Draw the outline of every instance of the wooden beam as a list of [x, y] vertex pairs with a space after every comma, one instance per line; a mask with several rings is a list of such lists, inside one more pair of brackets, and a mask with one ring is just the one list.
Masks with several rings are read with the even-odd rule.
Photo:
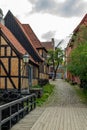
[[11, 73], [11, 58], [8, 58], [8, 66], [9, 76]]
[[22, 59], [18, 58], [18, 76], [19, 74], [18, 81], [18, 87], [19, 93], [21, 90], [21, 76], [20, 78], [21, 74], [21, 60]]
[[16, 87], [14, 83], [6, 69], [4, 65], [0, 59], [0, 64], [1, 64], [4, 70], [7, 75], [7, 79], [8, 77], [13, 87], [16, 89]]

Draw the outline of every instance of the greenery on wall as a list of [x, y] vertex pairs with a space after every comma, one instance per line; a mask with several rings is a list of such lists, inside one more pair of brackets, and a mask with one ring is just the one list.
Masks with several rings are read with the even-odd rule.
[[74, 44], [72, 45], [78, 46], [78, 44], [84, 44], [87, 40], [87, 26], [85, 25], [81, 25], [78, 30], [78, 31], [75, 32], [72, 37], [71, 44]]
[[87, 26], [85, 25], [81, 25], [74, 33], [72, 37], [71, 43], [73, 46], [73, 48], [70, 57], [69, 55], [69, 60], [68, 67], [67, 67], [70, 72], [75, 76], [78, 76], [80, 79], [81, 83], [81, 87], [84, 87], [82, 88], [87, 89]]

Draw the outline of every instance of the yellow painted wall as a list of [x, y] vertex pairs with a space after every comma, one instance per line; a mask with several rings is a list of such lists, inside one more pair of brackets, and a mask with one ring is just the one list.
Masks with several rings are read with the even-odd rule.
[[[5, 56], [5, 51], [4, 47], [0, 47], [0, 56], [3, 56], [3, 58], [0, 58], [0, 59], [5, 67], [6, 70], [9, 75], [13, 76], [17, 76], [18, 74], [18, 59], [16, 58], [11, 58], [11, 73], [9, 73], [9, 61], [8, 63], [9, 59], [8, 57], [6, 59], [6, 56], [11, 56], [10, 55], [11, 48], [12, 47], [8, 46], [6, 51], [6, 55]], [[3, 67], [0, 65], [0, 75], [2, 76], [6, 76], [2, 78], [0, 78], [0, 88], [4, 89], [5, 87], [5, 82], [6, 78], [5, 78], [7, 75]], [[8, 44], [4, 39], [3, 37], [0, 37], [1, 38], [0, 43], [0, 45], [8, 45]], [[16, 86], [18, 89], [18, 78], [11, 78], [13, 82]], [[12, 88], [13, 90], [13, 87], [8, 77], [7, 80], [7, 88]], [[15, 51], [14, 53], [12, 49], [12, 53], [15, 57], [16, 56]]]
[[41, 74], [39, 74], [41, 80], [42, 79], [49, 79], [49, 78], [48, 74], [39, 73]]
[[33, 79], [32, 82], [32, 86], [38, 85], [38, 80], [37, 79]]

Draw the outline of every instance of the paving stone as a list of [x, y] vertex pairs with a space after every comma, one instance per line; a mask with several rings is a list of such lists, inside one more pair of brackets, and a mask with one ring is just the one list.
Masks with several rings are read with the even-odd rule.
[[23, 119], [17, 124], [14, 126], [13, 126], [11, 130], [87, 130], [87, 106], [81, 102], [80, 98], [77, 96], [75, 91], [71, 85], [64, 81], [60, 79], [53, 82], [51, 80], [51, 83], [55, 84], [55, 88], [53, 94], [49, 97], [47, 102], [40, 108], [36, 108], [35, 110], [30, 113]]

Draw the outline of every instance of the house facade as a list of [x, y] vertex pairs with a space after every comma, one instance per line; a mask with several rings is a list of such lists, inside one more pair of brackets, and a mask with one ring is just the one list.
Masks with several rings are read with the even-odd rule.
[[[6, 89], [4, 90], [11, 89], [18, 89], [16, 90], [21, 91], [21, 89], [27, 88], [30, 86], [27, 86], [28, 78], [27, 74], [26, 76], [26, 71], [24, 70], [24, 74], [21, 69], [25, 69], [24, 65], [23, 64], [23, 56], [26, 52], [26, 50], [24, 49], [13, 35], [4, 25], [0, 24], [0, 89]], [[24, 77], [25, 82], [24, 84], [22, 83], [23, 79], [22, 78]]]
[[[38, 84], [39, 66], [39, 61], [42, 62], [43, 60], [39, 55], [35, 49], [31, 44], [28, 47], [27, 45], [28, 49], [30, 46], [30, 50], [26, 49], [26, 47], [23, 47], [20, 42], [14, 35], [4, 24], [5, 22], [5, 20], [3, 19], [3, 15], [2, 14], [2, 18], [0, 25], [0, 90], [10, 90], [14, 89], [18, 91], [19, 92], [23, 92], [21, 91], [27, 90], [27, 92], [29, 92], [29, 88], [34, 85], [36, 85]], [[25, 54], [29, 55], [27, 64], [24, 60], [23, 61]]]
[[[27, 25], [21, 24], [19, 20], [9, 11], [8, 12], [4, 19], [3, 18], [2, 19], [3, 15], [0, 15], [0, 55], [0, 89], [6, 89], [4, 90], [14, 89], [19, 91], [17, 92], [21, 92], [27, 90], [28, 93], [31, 86], [37, 85], [39, 83], [47, 83], [49, 79], [48, 72], [48, 66], [46, 62], [47, 50], [43, 47], [41, 43], [32, 30], [31, 27], [26, 29]], [[23, 59], [26, 54], [30, 55], [29, 56], [29, 58], [28, 63], [25, 63]]]
[[[81, 21], [78, 26], [74, 29], [72, 37], [69, 42], [65, 50], [66, 58], [66, 65], [69, 63], [70, 59], [71, 58], [69, 58], [71, 53], [73, 49], [77, 47], [81, 42], [81, 40], [84, 39], [81, 35], [81, 37], [79, 36], [77, 40], [77, 42], [78, 43], [74, 44], [74, 35], [75, 37], [78, 33], [78, 32], [82, 31], [80, 30], [81, 26], [83, 26], [87, 27], [87, 14], [86, 14]], [[66, 71], [66, 78], [71, 81], [73, 82], [71, 83], [75, 83], [80, 84], [80, 80], [79, 77], [74, 76], [68, 71]], [[82, 38], [82, 39], [81, 39], [81, 38]]]
[[49, 74], [48, 76], [49, 68], [49, 67], [46, 61], [47, 57], [47, 51], [46, 47], [43, 46], [43, 45], [35, 34], [33, 30], [32, 29], [29, 24], [22, 24], [22, 25], [28, 36], [32, 44], [35, 48], [41, 57], [42, 57], [43, 61], [44, 62], [39, 62], [39, 84], [42, 84], [40, 85], [47, 83], [49, 79]]
[[[10, 30], [18, 40], [21, 44], [28, 52], [34, 60], [39, 66], [40, 68], [40, 64], [43, 63], [43, 59], [38, 52], [35, 46], [35, 44], [33, 44], [34, 39], [33, 41], [32, 38], [33, 40], [32, 34], [28, 34], [28, 27], [26, 30], [26, 25], [22, 24], [21, 23], [13, 14], [9, 11], [6, 16], [5, 19], [5, 24]], [[33, 78], [32, 76], [34, 75], [33, 71], [34, 71], [36, 70], [32, 68], [34, 67], [30, 67], [31, 69], [31, 74], [32, 72], [31, 77], [31, 81]], [[38, 72], [37, 85], [40, 77], [40, 75], [39, 77], [40, 73], [38, 68]], [[36, 84], [34, 83], [36, 82], [31, 82], [34, 84], [31, 84], [31, 86]]]

